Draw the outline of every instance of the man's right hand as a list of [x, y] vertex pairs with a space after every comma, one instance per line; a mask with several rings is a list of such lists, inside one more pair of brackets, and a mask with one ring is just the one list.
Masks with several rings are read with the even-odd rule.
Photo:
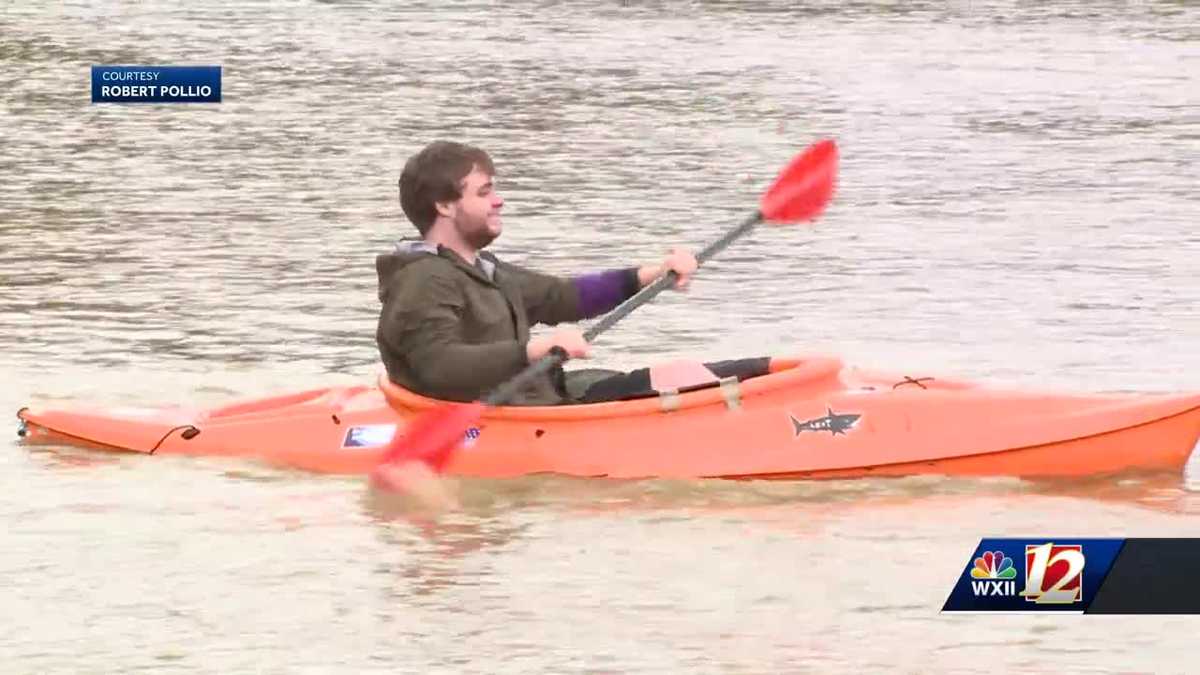
[[557, 346], [562, 348], [572, 358], [587, 358], [590, 354], [590, 346], [580, 330], [573, 328], [561, 328], [550, 335], [542, 336], [530, 339], [526, 346], [528, 361], [532, 363], [547, 355], [553, 347]]

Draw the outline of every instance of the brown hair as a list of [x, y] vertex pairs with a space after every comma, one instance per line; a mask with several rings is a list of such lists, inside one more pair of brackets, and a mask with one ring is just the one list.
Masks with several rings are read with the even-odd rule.
[[479, 148], [455, 142], [438, 140], [431, 143], [408, 159], [398, 181], [401, 208], [423, 237], [437, 218], [436, 203], [455, 201], [462, 197], [461, 182], [475, 167], [490, 175], [494, 175], [494, 166], [488, 154]]

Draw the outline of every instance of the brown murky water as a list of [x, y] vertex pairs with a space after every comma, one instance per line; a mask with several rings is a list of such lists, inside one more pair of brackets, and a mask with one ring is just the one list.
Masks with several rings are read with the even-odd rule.
[[[562, 273], [654, 258], [675, 242], [698, 247], [737, 220], [791, 154], [821, 135], [837, 137], [843, 152], [840, 194], [817, 225], [761, 231], [720, 255], [685, 296], [671, 295], [640, 311], [597, 344], [597, 365], [625, 367], [685, 353], [713, 358], [799, 351], [837, 352], [849, 362], [1061, 390], [1179, 390], [1200, 388], [1200, 8], [1187, 2], [920, 3], [734, 2], [417, 4], [301, 2], [247, 9], [219, 1], [147, 9], [115, 4], [7, 4], [0, 15], [0, 137], [0, 410], [43, 401], [197, 403], [370, 379], [376, 368], [374, 255], [408, 229], [395, 202], [394, 181], [404, 158], [435, 136], [482, 143], [497, 157], [509, 217], [497, 254]], [[1051, 483], [936, 478], [777, 484], [529, 480], [464, 484], [467, 509], [438, 524], [418, 523], [349, 480], [278, 471], [247, 463], [111, 455], [18, 445], [15, 436], [2, 449], [0, 664], [6, 672], [788, 672], [895, 669], [904, 672], [1190, 671], [1199, 620], [1186, 617], [940, 616], [939, 608], [980, 536], [1200, 535], [1200, 487], [1189, 474]], [[226, 101], [212, 106], [90, 106], [90, 64], [222, 64]]]

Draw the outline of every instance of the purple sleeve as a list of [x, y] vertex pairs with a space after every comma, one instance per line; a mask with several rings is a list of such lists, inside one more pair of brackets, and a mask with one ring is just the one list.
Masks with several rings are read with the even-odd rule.
[[580, 315], [584, 318], [591, 318], [608, 312], [636, 293], [639, 288], [637, 268], [624, 268], [577, 276], [570, 279], [578, 291]]

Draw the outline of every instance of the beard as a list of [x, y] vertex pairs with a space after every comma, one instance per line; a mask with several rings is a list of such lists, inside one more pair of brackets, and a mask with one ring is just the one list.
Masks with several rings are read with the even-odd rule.
[[486, 217], [477, 222], [471, 223], [457, 223], [457, 229], [462, 239], [470, 246], [477, 250], [482, 250], [493, 242], [500, 235], [491, 231], [488, 225]]

